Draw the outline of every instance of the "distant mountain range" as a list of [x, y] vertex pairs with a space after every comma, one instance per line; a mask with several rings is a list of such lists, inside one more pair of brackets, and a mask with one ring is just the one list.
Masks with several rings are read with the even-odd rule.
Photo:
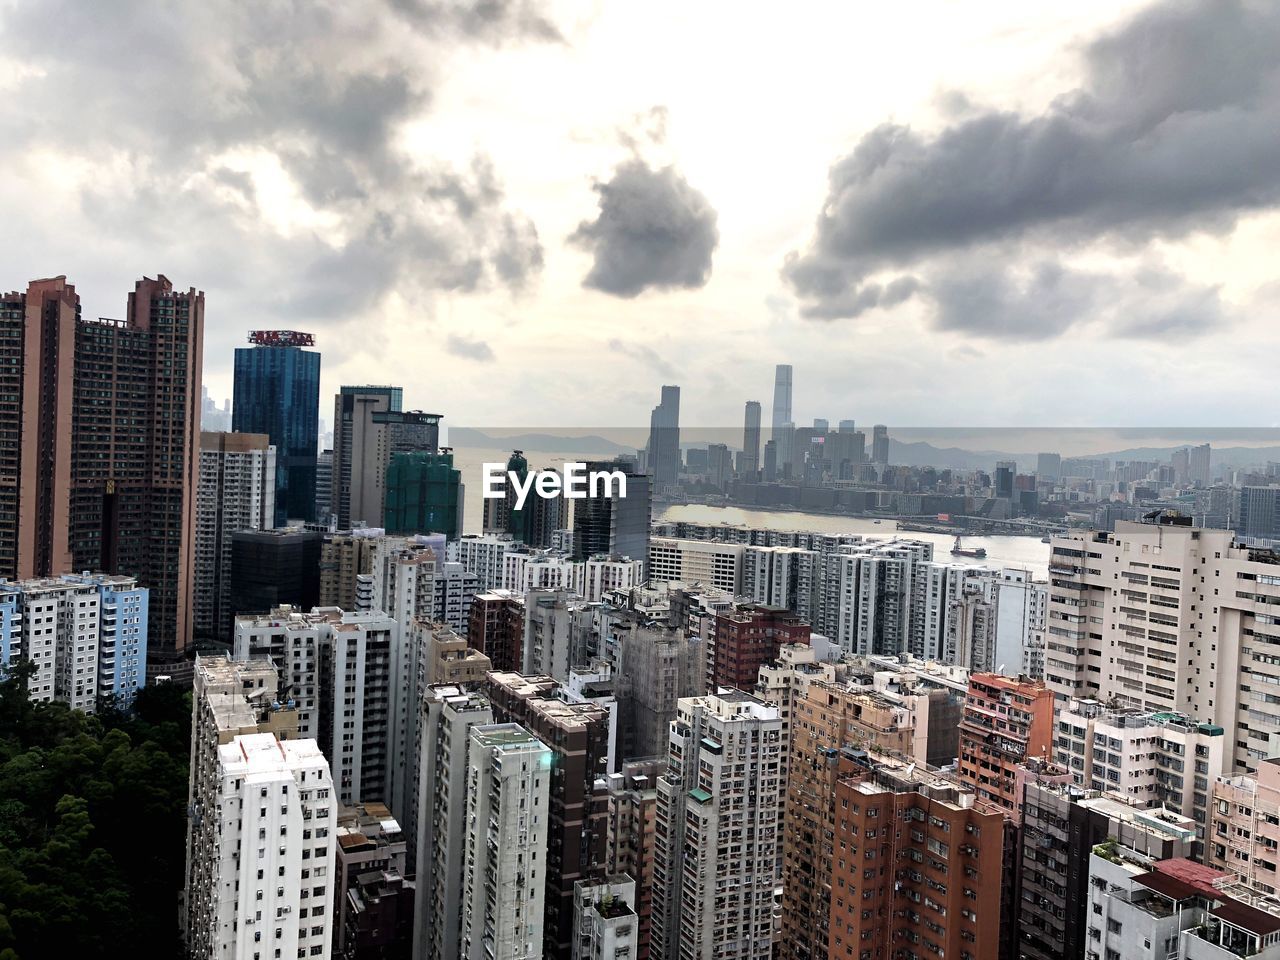
[[448, 440], [451, 446], [466, 448], [500, 449], [573, 454], [588, 454], [613, 456], [625, 453], [635, 455], [635, 447], [619, 444], [596, 435], [570, 437], [541, 433], [526, 433], [495, 437], [476, 429], [463, 427], [449, 427]]
[[[550, 433], [530, 432], [497, 437], [475, 428], [450, 427], [448, 433], [449, 442], [453, 447], [508, 450], [517, 449], [533, 452], [599, 456], [611, 456], [636, 453], [637, 446], [619, 443], [598, 435], [563, 436]], [[910, 466], [928, 466], [961, 470], [992, 470], [997, 460], [1017, 461], [1020, 471], [1033, 472], [1036, 466], [1037, 453], [1003, 451], [987, 449], [971, 450], [958, 447], [939, 447], [924, 441], [906, 442], [890, 438], [890, 463]], [[1236, 468], [1280, 460], [1280, 445], [1266, 446], [1215, 446], [1212, 451], [1212, 466]], [[1086, 455], [1093, 459], [1166, 462], [1183, 445], [1128, 448]], [[701, 443], [681, 443], [683, 449], [706, 447]]]

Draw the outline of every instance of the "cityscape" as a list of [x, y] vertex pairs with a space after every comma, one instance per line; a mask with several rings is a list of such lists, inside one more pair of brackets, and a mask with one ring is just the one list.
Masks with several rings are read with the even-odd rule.
[[1280, 427], [1273, 423], [1280, 195], [1280, 8], [1247, 0], [955, 5], [627, 5], [558, 0], [337, 0], [96, 5], [20, 0], [0, 8], [9, 237], [0, 291], [0, 960], [119, 957], [246, 960], [1280, 960]]

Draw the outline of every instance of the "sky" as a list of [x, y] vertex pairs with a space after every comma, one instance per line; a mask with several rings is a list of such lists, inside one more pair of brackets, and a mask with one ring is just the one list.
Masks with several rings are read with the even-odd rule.
[[215, 397], [230, 397], [232, 351], [252, 328], [313, 331], [323, 354], [322, 417], [340, 383], [400, 383], [407, 404], [472, 427], [575, 429], [645, 424], [664, 382], [682, 386], [682, 424], [738, 425], [748, 398], [770, 407], [775, 363], [795, 367], [794, 417], [923, 426], [1276, 426], [1280, 392], [1273, 361], [1280, 338], [1280, 6], [1239, 2], [903, 2], [895, 4], [454, 0], [0, 0], [0, 201], [5, 289], [62, 273], [77, 285], [86, 315], [120, 316], [135, 279], [158, 273], [207, 293], [204, 381]]

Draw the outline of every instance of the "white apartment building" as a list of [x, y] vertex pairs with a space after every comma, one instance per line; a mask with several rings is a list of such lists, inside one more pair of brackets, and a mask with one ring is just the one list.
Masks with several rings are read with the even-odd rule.
[[700, 583], [737, 596], [742, 593], [742, 569], [744, 553], [743, 545], [710, 541], [652, 537], [649, 546], [649, 583]]
[[1070, 771], [1074, 783], [1092, 791], [1116, 793], [1139, 808], [1166, 807], [1196, 821], [1199, 841], [1204, 842], [1214, 780], [1230, 753], [1222, 728], [1197, 721], [1185, 715], [1169, 712], [1152, 712], [1129, 708], [1108, 709], [1096, 700], [1071, 699], [1059, 710], [1055, 721], [1054, 756], [1056, 763]]
[[626, 874], [606, 877], [599, 880], [579, 880], [574, 884], [574, 936], [571, 949], [571, 960], [626, 960], [637, 957], [639, 921], [635, 911], [636, 899], [636, 883]]
[[467, 802], [461, 955], [469, 960], [537, 960], [542, 956], [552, 751], [518, 724], [492, 724], [471, 727], [468, 755]]
[[488, 698], [458, 686], [442, 685], [428, 688], [421, 699], [418, 751], [419, 779], [417, 813], [417, 880], [414, 921], [413, 956], [422, 960], [445, 960], [457, 957], [462, 937], [466, 851], [470, 731], [475, 727], [492, 724], [494, 718]]
[[670, 726], [667, 772], [658, 779], [651, 951], [653, 957], [695, 960], [765, 960], [772, 955], [774, 890], [779, 843], [782, 721], [778, 709], [740, 691], [722, 690], [716, 694], [679, 700], [676, 719]]
[[753, 546], [745, 546], [742, 561], [742, 593], [749, 601], [789, 609], [813, 623], [815, 611], [814, 594], [820, 579], [820, 557], [815, 551], [797, 547], [783, 546]]
[[115, 697], [126, 704], [145, 683], [148, 589], [138, 587], [135, 577], [85, 574], [11, 582], [0, 580], [0, 667], [17, 658], [26, 658], [36, 669], [28, 684], [29, 697], [36, 702], [58, 701], [82, 712], [95, 713], [98, 697]]
[[437, 623], [444, 623], [460, 633], [467, 632], [471, 605], [478, 590], [479, 579], [474, 573], [467, 571], [461, 563], [447, 560], [437, 568], [434, 583], [434, 599], [432, 619]]
[[508, 535], [485, 534], [480, 536], [468, 535], [449, 541], [446, 549], [448, 560], [461, 563], [466, 570], [477, 575], [478, 591], [484, 591], [503, 588], [503, 581], [505, 556], [508, 551], [517, 549], [519, 545]]
[[923, 568], [932, 556], [932, 544], [904, 539], [845, 547], [825, 558], [821, 607], [834, 630], [820, 630], [845, 652], [860, 654], [888, 654], [909, 651], [918, 626], [913, 616], [913, 600]]
[[1004, 672], [1014, 675], [1021, 673], [1034, 679], [1043, 678], [1046, 622], [1049, 595], [1047, 582], [1034, 580], [1028, 570], [1016, 568], [1004, 568], [998, 574], [995, 597], [997, 617], [996, 632], [996, 663], [1006, 665]]
[[625, 557], [612, 557], [605, 555], [597, 555], [575, 565], [574, 582], [573, 586], [576, 593], [591, 602], [602, 601], [610, 591], [627, 590], [639, 586], [644, 582], [643, 562]]
[[194, 892], [214, 901], [209, 960], [227, 957], [287, 957], [331, 957], [334, 913], [330, 872], [336, 843], [337, 805], [328, 764], [314, 739], [280, 741], [271, 732], [239, 736], [218, 748], [217, 791], [206, 806], [206, 814], [220, 821], [213, 846], [201, 852], [216, 862], [213, 889]]
[[1230, 531], [1194, 528], [1173, 517], [1161, 515], [1150, 522], [1117, 522], [1115, 532], [1084, 532], [1055, 538], [1052, 546], [1044, 679], [1059, 699], [1090, 698], [1153, 711], [1176, 711], [1224, 729], [1230, 739], [1221, 774], [1255, 771], [1259, 762], [1280, 754], [1280, 554], [1233, 545]]
[[230, 592], [232, 550], [231, 533], [245, 530], [268, 530], [274, 527], [276, 483], [276, 450], [265, 434], [201, 432], [195, 509], [193, 621], [196, 636], [228, 642], [233, 627]]

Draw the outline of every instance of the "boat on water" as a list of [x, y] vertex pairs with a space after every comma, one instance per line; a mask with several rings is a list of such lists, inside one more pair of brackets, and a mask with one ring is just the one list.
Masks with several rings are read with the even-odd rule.
[[984, 547], [969, 548], [963, 547], [961, 537], [957, 536], [953, 547], [950, 552], [954, 556], [982, 559], [987, 556], [987, 552]]

